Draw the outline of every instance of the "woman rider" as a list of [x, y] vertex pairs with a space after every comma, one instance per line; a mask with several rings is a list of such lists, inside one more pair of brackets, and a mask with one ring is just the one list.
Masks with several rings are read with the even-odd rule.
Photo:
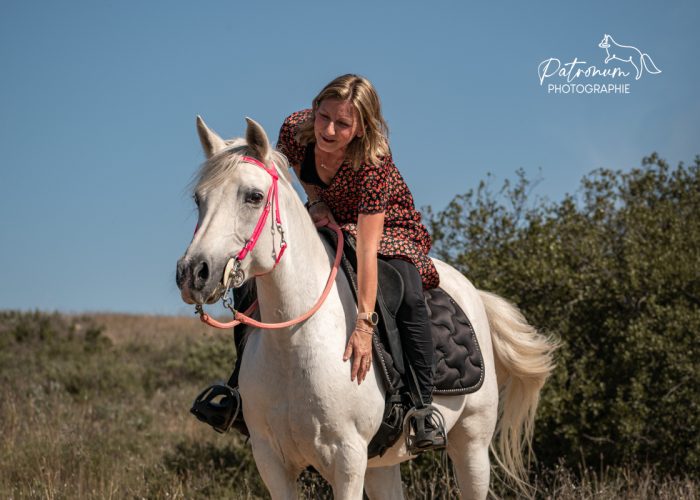
[[[352, 359], [351, 379], [361, 384], [371, 367], [373, 327], [376, 321], [374, 312], [377, 292], [377, 258], [385, 260], [401, 274], [405, 285], [405, 297], [397, 315], [404, 350], [416, 373], [420, 395], [417, 407], [422, 408], [432, 403], [434, 347], [423, 290], [436, 287], [440, 278], [428, 254], [432, 241], [414, 205], [413, 197], [392, 159], [387, 137], [387, 127], [382, 115], [379, 98], [372, 84], [361, 76], [349, 74], [334, 79], [313, 99], [312, 108], [294, 113], [285, 119], [280, 131], [277, 147], [288, 158], [308, 196], [307, 206], [314, 222], [326, 218], [334, 221], [356, 238], [358, 286], [358, 318], [344, 354], [344, 360]], [[425, 431], [417, 432], [416, 443], [419, 448], [436, 448], [444, 445], [444, 436], [433, 426], [427, 412]]]

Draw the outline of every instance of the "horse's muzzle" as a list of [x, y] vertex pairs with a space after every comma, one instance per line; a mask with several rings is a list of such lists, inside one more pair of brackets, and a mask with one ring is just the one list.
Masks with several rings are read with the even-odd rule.
[[211, 271], [212, 266], [205, 257], [201, 257], [189, 258], [183, 257], [178, 261], [176, 271], [176, 282], [178, 287], [181, 291], [182, 300], [189, 304], [196, 304], [211, 303], [215, 302], [220, 294], [218, 288], [218, 283], [213, 283]]

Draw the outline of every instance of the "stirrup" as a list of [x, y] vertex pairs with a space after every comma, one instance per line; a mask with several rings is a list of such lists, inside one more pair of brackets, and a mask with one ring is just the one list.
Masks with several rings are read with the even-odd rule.
[[447, 444], [447, 439], [444, 422], [444, 418], [438, 409], [431, 404], [419, 409], [414, 407], [408, 411], [404, 419], [404, 429], [406, 433], [406, 446], [409, 453], [416, 455], [425, 451], [441, 449], [445, 448]]
[[219, 433], [224, 433], [228, 431], [234, 421], [239, 416], [241, 408], [241, 399], [237, 388], [233, 388], [226, 384], [218, 383], [207, 388], [199, 394], [193, 403], [190, 412], [201, 421], [211, 426]]

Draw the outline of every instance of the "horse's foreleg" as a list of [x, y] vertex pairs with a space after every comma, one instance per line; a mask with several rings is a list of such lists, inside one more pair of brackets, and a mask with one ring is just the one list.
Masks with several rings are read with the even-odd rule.
[[367, 466], [367, 447], [366, 442], [362, 441], [355, 446], [350, 445], [348, 442], [344, 443], [342, 448], [336, 456], [332, 468], [330, 481], [333, 488], [334, 498], [337, 500], [361, 500], [363, 496], [365, 473]]
[[462, 499], [486, 499], [489, 490], [490, 472], [489, 450], [490, 434], [469, 432], [470, 423], [473, 428], [479, 427], [476, 421], [466, 418], [456, 424], [448, 434], [448, 454], [453, 463]]
[[371, 468], [367, 469], [365, 476], [365, 491], [370, 500], [380, 499], [393, 500], [403, 500], [404, 498], [400, 472], [400, 465], [396, 465], [387, 467]]
[[301, 471], [286, 467], [281, 457], [264, 441], [252, 442], [253, 453], [258, 470], [273, 500], [292, 500], [297, 498], [297, 485], [296, 481]]

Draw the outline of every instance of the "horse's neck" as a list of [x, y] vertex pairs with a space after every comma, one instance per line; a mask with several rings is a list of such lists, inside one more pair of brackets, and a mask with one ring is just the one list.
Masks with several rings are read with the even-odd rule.
[[331, 268], [327, 251], [301, 203], [292, 203], [288, 201], [283, 208], [282, 214], [288, 221], [286, 228], [288, 247], [278, 265], [272, 272], [257, 278], [257, 284], [262, 322], [282, 322], [299, 316], [311, 309], [320, 296], [327, 281]]

